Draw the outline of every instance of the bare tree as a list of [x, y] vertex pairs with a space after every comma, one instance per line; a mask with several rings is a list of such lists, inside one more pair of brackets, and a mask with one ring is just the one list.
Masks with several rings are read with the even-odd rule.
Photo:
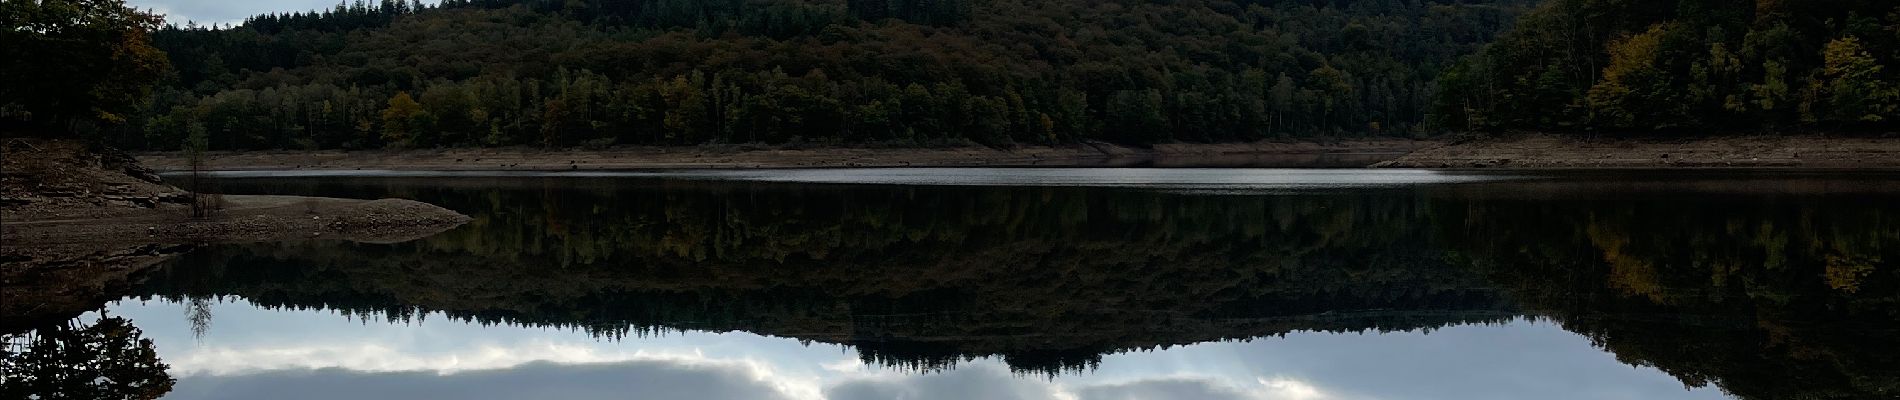
[[192, 123], [187, 126], [188, 134], [183, 146], [188, 159], [190, 174], [186, 183], [186, 189], [190, 192], [191, 203], [190, 216], [195, 219], [208, 218], [217, 210], [223, 207], [222, 195], [204, 193], [202, 182], [203, 181], [204, 159], [208, 144], [207, 136], [203, 125]]

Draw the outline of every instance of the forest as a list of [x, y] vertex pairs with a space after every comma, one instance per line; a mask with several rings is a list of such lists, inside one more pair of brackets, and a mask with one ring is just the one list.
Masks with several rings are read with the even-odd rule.
[[[113, 0], [7, 2], [3, 80], [24, 83], [0, 91], [0, 120], [10, 130], [41, 130], [88, 137], [133, 150], [169, 150], [189, 141], [214, 149], [383, 149], [488, 146], [580, 147], [757, 143], [910, 146], [1055, 144], [1094, 141], [1135, 144], [1372, 136], [1423, 137], [1450, 133], [1531, 131], [1599, 134], [1749, 134], [1891, 132], [1900, 116], [1900, 82], [1887, 67], [1900, 60], [1900, 5], [1874, 0], [1783, 1], [1693, 0], [1638, 2], [1590, 0], [1216, 0], [1053, 2], [1013, 0], [475, 0], [350, 2], [326, 10], [259, 15], [233, 25], [166, 24]], [[62, 24], [61, 11], [113, 9], [121, 30], [93, 36], [44, 26]], [[48, 53], [94, 61], [82, 69], [45, 61]]]
[[1900, 61], [1900, 3], [1870, 0], [1707, 0], [1639, 1], [1550, 0], [1520, 20], [1518, 25], [1485, 49], [1444, 73], [1434, 116], [1441, 127], [1456, 130], [1512, 129], [1546, 131], [1783, 133], [1793, 131], [1844, 132], [1893, 132], [1900, 123], [1900, 76], [1887, 68]]
[[257, 16], [235, 26], [170, 25], [151, 32], [150, 43], [168, 55], [169, 66], [148, 99], [124, 110], [114, 123], [93, 124], [97, 137], [129, 149], [172, 149], [196, 132], [214, 149], [342, 149], [504, 146], [682, 145], [712, 143], [890, 143], [894, 145], [975, 144], [1002, 146], [1095, 140], [1128, 143], [1250, 141], [1264, 138], [1342, 134], [1423, 135], [1435, 76], [1509, 27], [1531, 0], [1060, 2], [1005, 0], [880, 1], [778, 0], [543, 1], [451, 0], [435, 5], [394, 1], [342, 4], [326, 11]]

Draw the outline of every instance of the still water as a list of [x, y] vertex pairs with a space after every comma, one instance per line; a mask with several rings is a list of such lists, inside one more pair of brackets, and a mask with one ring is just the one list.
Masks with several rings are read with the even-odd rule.
[[1900, 395], [1900, 175], [1848, 173], [1485, 173], [1424, 171], [1199, 169], [881, 169], [611, 173], [231, 173], [217, 179], [222, 193], [414, 198], [466, 213], [473, 223], [426, 239], [396, 244], [325, 242], [208, 246], [177, 257], [99, 311], [38, 334], [51, 340], [135, 329], [149, 342], [96, 340], [91, 352], [150, 350], [176, 384], [166, 398], [771, 399], [1874, 399]]

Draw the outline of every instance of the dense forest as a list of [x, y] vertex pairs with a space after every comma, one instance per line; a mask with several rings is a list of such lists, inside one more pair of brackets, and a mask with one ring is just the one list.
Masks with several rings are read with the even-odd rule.
[[7, 53], [0, 116], [8, 131], [31, 129], [88, 136], [130, 149], [172, 149], [194, 136], [211, 149], [353, 149], [464, 146], [571, 146], [790, 143], [893, 145], [1220, 142], [1319, 136], [1419, 136], [1468, 131], [1768, 133], [1803, 132], [1891, 132], [1900, 118], [1900, 34], [1900, 5], [1878, 0], [1779, 1], [1731, 0], [1618, 1], [1570, 0], [1220, 0], [1053, 2], [1014, 0], [476, 0], [351, 2], [316, 11], [260, 15], [230, 26], [159, 25], [157, 17], [126, 9], [122, 0], [8, 2], [0, 36]]
[[1512, 31], [1443, 75], [1435, 119], [1448, 129], [1570, 131], [1736, 133], [1804, 131], [1891, 131], [1900, 126], [1900, 72], [1888, 68], [1900, 64], [1900, 3], [1877, 0], [1696, 0], [1650, 1], [1550, 0], [1523, 18]]
[[171, 68], [149, 100], [125, 112], [122, 123], [99, 124], [99, 137], [134, 150], [174, 148], [192, 133], [202, 132], [213, 149], [434, 147], [439, 146], [754, 143], [1031, 144], [1098, 140], [1131, 143], [1256, 140], [1275, 137], [1350, 134], [1415, 135], [1430, 131], [1424, 124], [1438, 73], [1507, 28], [1532, 0], [1309, 0], [1036, 2], [1015, 0], [865, 1], [810, 0], [634, 1], [449, 0], [437, 5], [395, 1], [344, 4], [325, 11], [257, 16], [233, 27], [167, 26], [152, 33], [151, 43], [168, 54]]

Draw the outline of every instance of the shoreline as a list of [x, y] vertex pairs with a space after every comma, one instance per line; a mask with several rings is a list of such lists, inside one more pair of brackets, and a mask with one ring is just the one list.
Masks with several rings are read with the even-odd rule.
[[[922, 148], [881, 148], [847, 147], [789, 148], [756, 146], [619, 147], [602, 149], [476, 148], [338, 151], [249, 151], [208, 153], [203, 168], [210, 171], [297, 171], [348, 170], [431, 171], [519, 171], [959, 167], [1386, 168], [1540, 170], [1900, 170], [1900, 139], [1860, 137], [1786, 136], [1746, 136], [1690, 138], [1588, 138], [1549, 134], [1518, 134], [1459, 142], [1403, 139], [1370, 139], [1209, 144], [1166, 144], [1145, 148], [1093, 143], [999, 149], [983, 147]], [[136, 154], [142, 164], [161, 171], [177, 172], [189, 169], [181, 152]]]
[[[1167, 144], [1141, 148], [1101, 143], [1092, 143], [1000, 149], [981, 147], [921, 148], [873, 148], [851, 147], [792, 148], [753, 146], [621, 147], [601, 149], [477, 148], [341, 151], [252, 151], [207, 153], [203, 169], [219, 171], [298, 170], [523, 171], [710, 169], [753, 169], [923, 167], [1235, 167], [1284, 166], [1360, 167], [1392, 159], [1438, 143], [1431, 141], [1403, 139], [1357, 139], [1326, 142], [1313, 141], [1216, 144]], [[136, 154], [142, 164], [161, 171], [175, 172], [189, 169], [182, 152]]]

